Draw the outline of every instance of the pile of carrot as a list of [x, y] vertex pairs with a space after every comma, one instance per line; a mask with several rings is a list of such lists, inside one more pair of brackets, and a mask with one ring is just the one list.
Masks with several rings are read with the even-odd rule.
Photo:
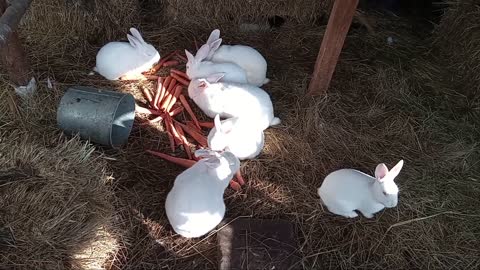
[[[177, 146], [182, 146], [187, 155], [188, 159], [179, 158], [155, 151], [147, 150], [147, 152], [184, 167], [190, 167], [198, 161], [194, 156], [190, 143], [186, 135], [195, 141], [194, 148], [203, 147], [207, 147], [207, 138], [203, 133], [202, 128], [213, 128], [213, 123], [209, 122], [199, 122], [185, 96], [181, 93], [183, 89], [188, 87], [190, 81], [186, 73], [172, 67], [180, 66], [180, 61], [186, 62], [186, 58], [177, 51], [174, 51], [161, 59], [150, 71], [146, 76], [150, 78], [156, 78], [157, 82], [153, 93], [148, 89], [142, 88], [142, 92], [147, 102], [147, 107], [136, 105], [136, 112], [154, 116], [147, 122], [152, 123], [163, 121], [169, 139], [171, 151], [174, 152]], [[231, 188], [239, 190], [244, 181], [239, 171], [230, 183]], [[173, 118], [185, 110], [192, 120], [183, 123]], [[154, 75], [163, 67], [170, 68], [170, 74], [165, 77]], [[176, 56], [179, 60], [172, 59]]]

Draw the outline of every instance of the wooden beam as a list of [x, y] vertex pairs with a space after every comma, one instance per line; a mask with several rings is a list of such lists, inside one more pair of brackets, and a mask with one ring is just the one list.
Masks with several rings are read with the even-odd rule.
[[[1, 36], [1, 32], [0, 33], [0, 42], [2, 37], [7, 37], [7, 38], [0, 48], [0, 61], [5, 68], [8, 73], [10, 80], [17, 86], [27, 86], [32, 76], [32, 73], [29, 65], [26, 59], [25, 53], [18, 35], [15, 31], [9, 32], [7, 30], [8, 34]], [[3, 21], [5, 15], [12, 6], [8, 7], [8, 6], [5, 0], [0, 0], [0, 14], [4, 13], [0, 20]], [[1, 30], [6, 28], [0, 28], [0, 31], [3, 31]], [[19, 0], [17, 0], [13, 3], [15, 3]]]
[[[3, 48], [7, 43], [11, 34], [15, 31], [19, 24], [23, 16], [33, 0], [13, 0], [7, 8], [3, 10], [3, 14], [0, 19], [0, 48]], [[6, 6], [6, 0], [1, 0], [2, 6]]]
[[328, 89], [345, 40], [347, 34], [356, 11], [359, 0], [336, 0], [331, 11], [328, 23], [316, 61], [312, 78], [309, 85], [308, 94], [314, 96], [324, 94]]

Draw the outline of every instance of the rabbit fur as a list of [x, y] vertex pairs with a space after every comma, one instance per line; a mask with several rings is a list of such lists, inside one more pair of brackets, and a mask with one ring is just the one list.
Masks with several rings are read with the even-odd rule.
[[220, 116], [217, 114], [214, 119], [214, 128], [211, 129], [207, 137], [208, 147], [215, 151], [221, 151], [225, 150], [232, 153], [241, 160], [249, 159], [253, 159], [260, 154], [264, 146], [264, 132], [260, 129], [252, 128], [249, 120], [244, 120], [243, 118], [235, 117], [220, 121]]
[[127, 35], [129, 42], [110, 42], [103, 46], [98, 52], [96, 58], [96, 66], [93, 70], [109, 80], [117, 80], [121, 77], [131, 77], [140, 76], [144, 72], [149, 70], [154, 64], [160, 60], [160, 54], [152, 45], [145, 42], [138, 30], [134, 28], [129, 28], [132, 35], [128, 34]]
[[206, 44], [209, 45], [210, 49], [205, 60], [214, 62], [215, 63], [233, 63], [245, 70], [248, 83], [257, 86], [261, 86], [271, 81], [266, 77], [267, 69], [267, 62], [263, 56], [258, 51], [252, 47], [244, 45], [221, 45], [222, 41], [220, 37], [220, 29], [216, 29], [211, 32]]
[[279, 118], [274, 116], [274, 111], [272, 102], [268, 93], [262, 89], [253, 85], [245, 84], [221, 82], [220, 79], [223, 77], [223, 73], [217, 73], [201, 79], [195, 79], [191, 81], [188, 87], [188, 95], [196, 104], [209, 118], [214, 118], [217, 113], [223, 118], [238, 117], [249, 119], [253, 128], [258, 128], [263, 131], [270, 126], [278, 125], [282, 122]]
[[224, 192], [233, 176], [240, 169], [240, 161], [231, 153], [227, 151], [221, 153], [205, 149], [200, 149], [195, 152], [195, 157], [203, 157], [199, 161], [176, 177], [173, 187], [168, 194], [165, 203], [166, 215], [174, 231], [184, 237], [189, 238], [193, 238], [202, 236], [206, 234], [216, 227], [223, 219], [225, 212], [225, 205], [223, 197]]
[[375, 178], [357, 170], [351, 169], [341, 169], [333, 172], [326, 176], [318, 191], [321, 201], [327, 208], [332, 213], [349, 218], [354, 218], [358, 216], [355, 210], [359, 211], [367, 218], [372, 218], [374, 214], [380, 211], [386, 207], [391, 208], [397, 206], [399, 189], [394, 181], [395, 177], [399, 174], [404, 162], [401, 160], [389, 171], [385, 164], [378, 164], [375, 171]]
[[199, 78], [204, 78], [210, 75], [217, 73], [223, 73], [225, 74], [221, 81], [227, 82], [246, 83], [248, 82], [246, 73], [244, 69], [237, 65], [233, 63], [216, 63], [209, 61], [204, 61], [208, 54], [210, 50], [210, 46], [207, 44], [203, 44], [200, 48], [194, 57], [189, 51], [185, 50], [185, 53], [187, 57], [186, 72], [187, 75], [191, 80]]

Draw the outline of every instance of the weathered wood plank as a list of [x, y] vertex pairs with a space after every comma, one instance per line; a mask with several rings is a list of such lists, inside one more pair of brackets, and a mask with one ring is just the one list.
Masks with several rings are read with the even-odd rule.
[[[10, 16], [8, 12], [13, 6], [8, 6], [5, 0], [0, 0], [0, 14], [3, 14], [0, 20], [0, 61], [7, 71], [11, 81], [18, 86], [27, 86], [31, 78], [31, 71], [20, 39], [16, 31], [13, 31], [5, 33], [2, 29], [13, 29], [7, 24], [3, 24], [4, 18], [6, 15], [7, 17], [6, 21], [10, 23], [17, 23]], [[21, 2], [23, 1], [17, 0], [13, 3], [18, 6], [17, 2]], [[18, 7], [14, 7], [18, 15]]]
[[15, 31], [19, 24], [23, 16], [33, 0], [18, 0], [12, 1], [8, 7], [6, 4], [6, 0], [0, 0], [2, 2], [1, 5], [8, 8], [2, 10], [4, 14], [0, 18], [0, 48], [6, 45], [9, 38], [11, 34]]
[[314, 96], [324, 94], [328, 89], [340, 54], [347, 34], [356, 11], [359, 0], [336, 0], [332, 9], [325, 34], [318, 54], [312, 78], [309, 85], [308, 94]]

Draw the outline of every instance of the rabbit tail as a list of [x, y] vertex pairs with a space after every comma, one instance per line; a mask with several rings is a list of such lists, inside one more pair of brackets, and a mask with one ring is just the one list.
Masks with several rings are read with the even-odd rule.
[[281, 122], [281, 121], [278, 117], [274, 117], [271, 122], [270, 125], [271, 126], [279, 125]]

